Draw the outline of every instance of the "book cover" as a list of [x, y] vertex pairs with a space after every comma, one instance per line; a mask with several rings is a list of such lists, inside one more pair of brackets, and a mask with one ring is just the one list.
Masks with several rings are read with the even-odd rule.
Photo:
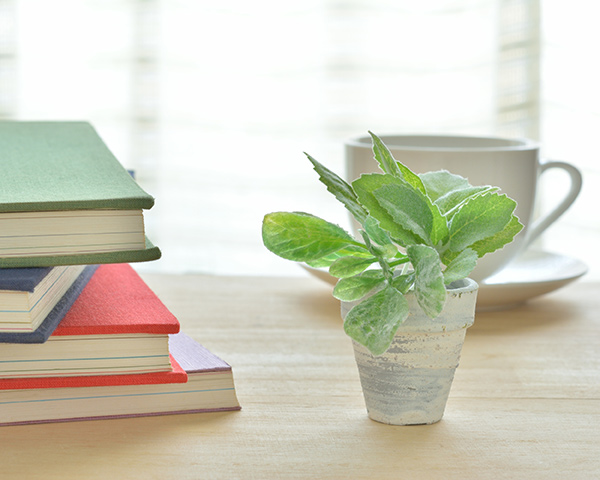
[[170, 370], [168, 335], [179, 332], [179, 322], [129, 264], [110, 264], [99, 266], [46, 342], [42, 343], [4, 343], [0, 349], [0, 378], [104, 375], [118, 373], [125, 374]]
[[24, 292], [32, 292], [51, 271], [52, 267], [47, 267], [43, 268], [26, 268], [0, 269], [0, 290]]
[[[44, 343], [54, 331], [83, 290], [98, 267], [97, 265], [87, 265], [77, 278], [57, 302], [36, 330], [29, 332], [0, 332], [0, 343]], [[13, 286], [19, 285], [24, 286], [33, 280], [29, 279], [25, 281], [19, 280], [14, 283]], [[0, 270], [0, 277], [5, 277], [10, 276], [10, 270]], [[33, 270], [32, 277], [38, 277], [39, 269], [22, 269], [25, 270]], [[11, 283], [5, 278], [4, 286]], [[21, 274], [20, 277], [24, 277], [27, 275]]]
[[86, 122], [42, 122], [0, 121], [0, 150], [2, 154], [2, 188], [0, 192], [0, 268], [37, 267], [83, 264], [128, 263], [160, 259], [160, 250], [146, 238], [142, 211], [153, 206], [154, 198], [142, 189], [114, 156], [91, 125]]
[[177, 318], [173, 315], [133, 268], [127, 264], [109, 264], [99, 266], [97, 270], [54, 332], [52, 337], [63, 336], [131, 334], [169, 334], [178, 333], [180, 326]]
[[180, 384], [127, 385], [69, 388], [19, 389], [0, 390], [0, 425], [7, 425], [92, 420], [223, 411], [235, 411], [241, 409], [236, 394], [232, 370], [229, 365], [183, 333], [171, 336], [170, 347], [173, 358], [187, 372], [188, 382]]
[[155, 200], [140, 187], [107, 147], [94, 128], [88, 122], [42, 121], [0, 121], [0, 150], [2, 154], [2, 188], [0, 192], [0, 212], [21, 212], [96, 209], [151, 209]]

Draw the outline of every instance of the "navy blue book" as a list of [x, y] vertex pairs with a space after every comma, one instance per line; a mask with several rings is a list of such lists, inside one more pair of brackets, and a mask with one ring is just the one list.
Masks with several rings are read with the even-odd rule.
[[33, 293], [35, 289], [48, 274], [53, 270], [52, 267], [42, 267], [38, 268], [22, 268], [0, 269], [0, 290], [20, 291]]
[[41, 268], [0, 269], [0, 343], [44, 343], [53, 332], [79, 295], [97, 268], [97, 265], [84, 265]]

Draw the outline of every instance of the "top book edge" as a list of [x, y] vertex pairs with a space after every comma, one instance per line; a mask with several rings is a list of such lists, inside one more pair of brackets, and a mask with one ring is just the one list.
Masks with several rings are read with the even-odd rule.
[[9, 212], [95, 209], [99, 208], [114, 209], [150, 209], [155, 199], [141, 188], [107, 147], [90, 123], [81, 121], [67, 122], [42, 122], [0, 121], [0, 165], [3, 177], [0, 192], [0, 213]]

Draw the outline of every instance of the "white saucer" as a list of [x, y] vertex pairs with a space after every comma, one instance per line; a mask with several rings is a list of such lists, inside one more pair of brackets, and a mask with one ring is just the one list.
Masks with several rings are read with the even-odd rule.
[[582, 276], [588, 271], [587, 266], [579, 260], [569, 257], [543, 251], [527, 250], [514, 260], [500, 272], [480, 283], [480, 287], [477, 299], [477, 311], [510, 308], [519, 305], [530, 299], [550, 292], [560, 288]]
[[[543, 251], [529, 250], [524, 252], [503, 270], [480, 284], [477, 301], [477, 310], [482, 311], [512, 308], [540, 295], [548, 293], [560, 288], [584, 275], [588, 269], [586, 265], [577, 259]], [[316, 277], [332, 285], [336, 283], [337, 279], [331, 276], [326, 269], [313, 268], [302, 265], [307, 271]]]

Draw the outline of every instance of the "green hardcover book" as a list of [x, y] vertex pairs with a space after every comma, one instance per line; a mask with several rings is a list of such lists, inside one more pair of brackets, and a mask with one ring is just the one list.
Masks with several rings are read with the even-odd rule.
[[109, 263], [126, 263], [154, 260], [160, 257], [160, 250], [145, 237], [143, 210], [153, 207], [154, 199], [138, 185], [107, 147], [92, 126], [86, 122], [44, 122], [0, 121], [0, 268]]

